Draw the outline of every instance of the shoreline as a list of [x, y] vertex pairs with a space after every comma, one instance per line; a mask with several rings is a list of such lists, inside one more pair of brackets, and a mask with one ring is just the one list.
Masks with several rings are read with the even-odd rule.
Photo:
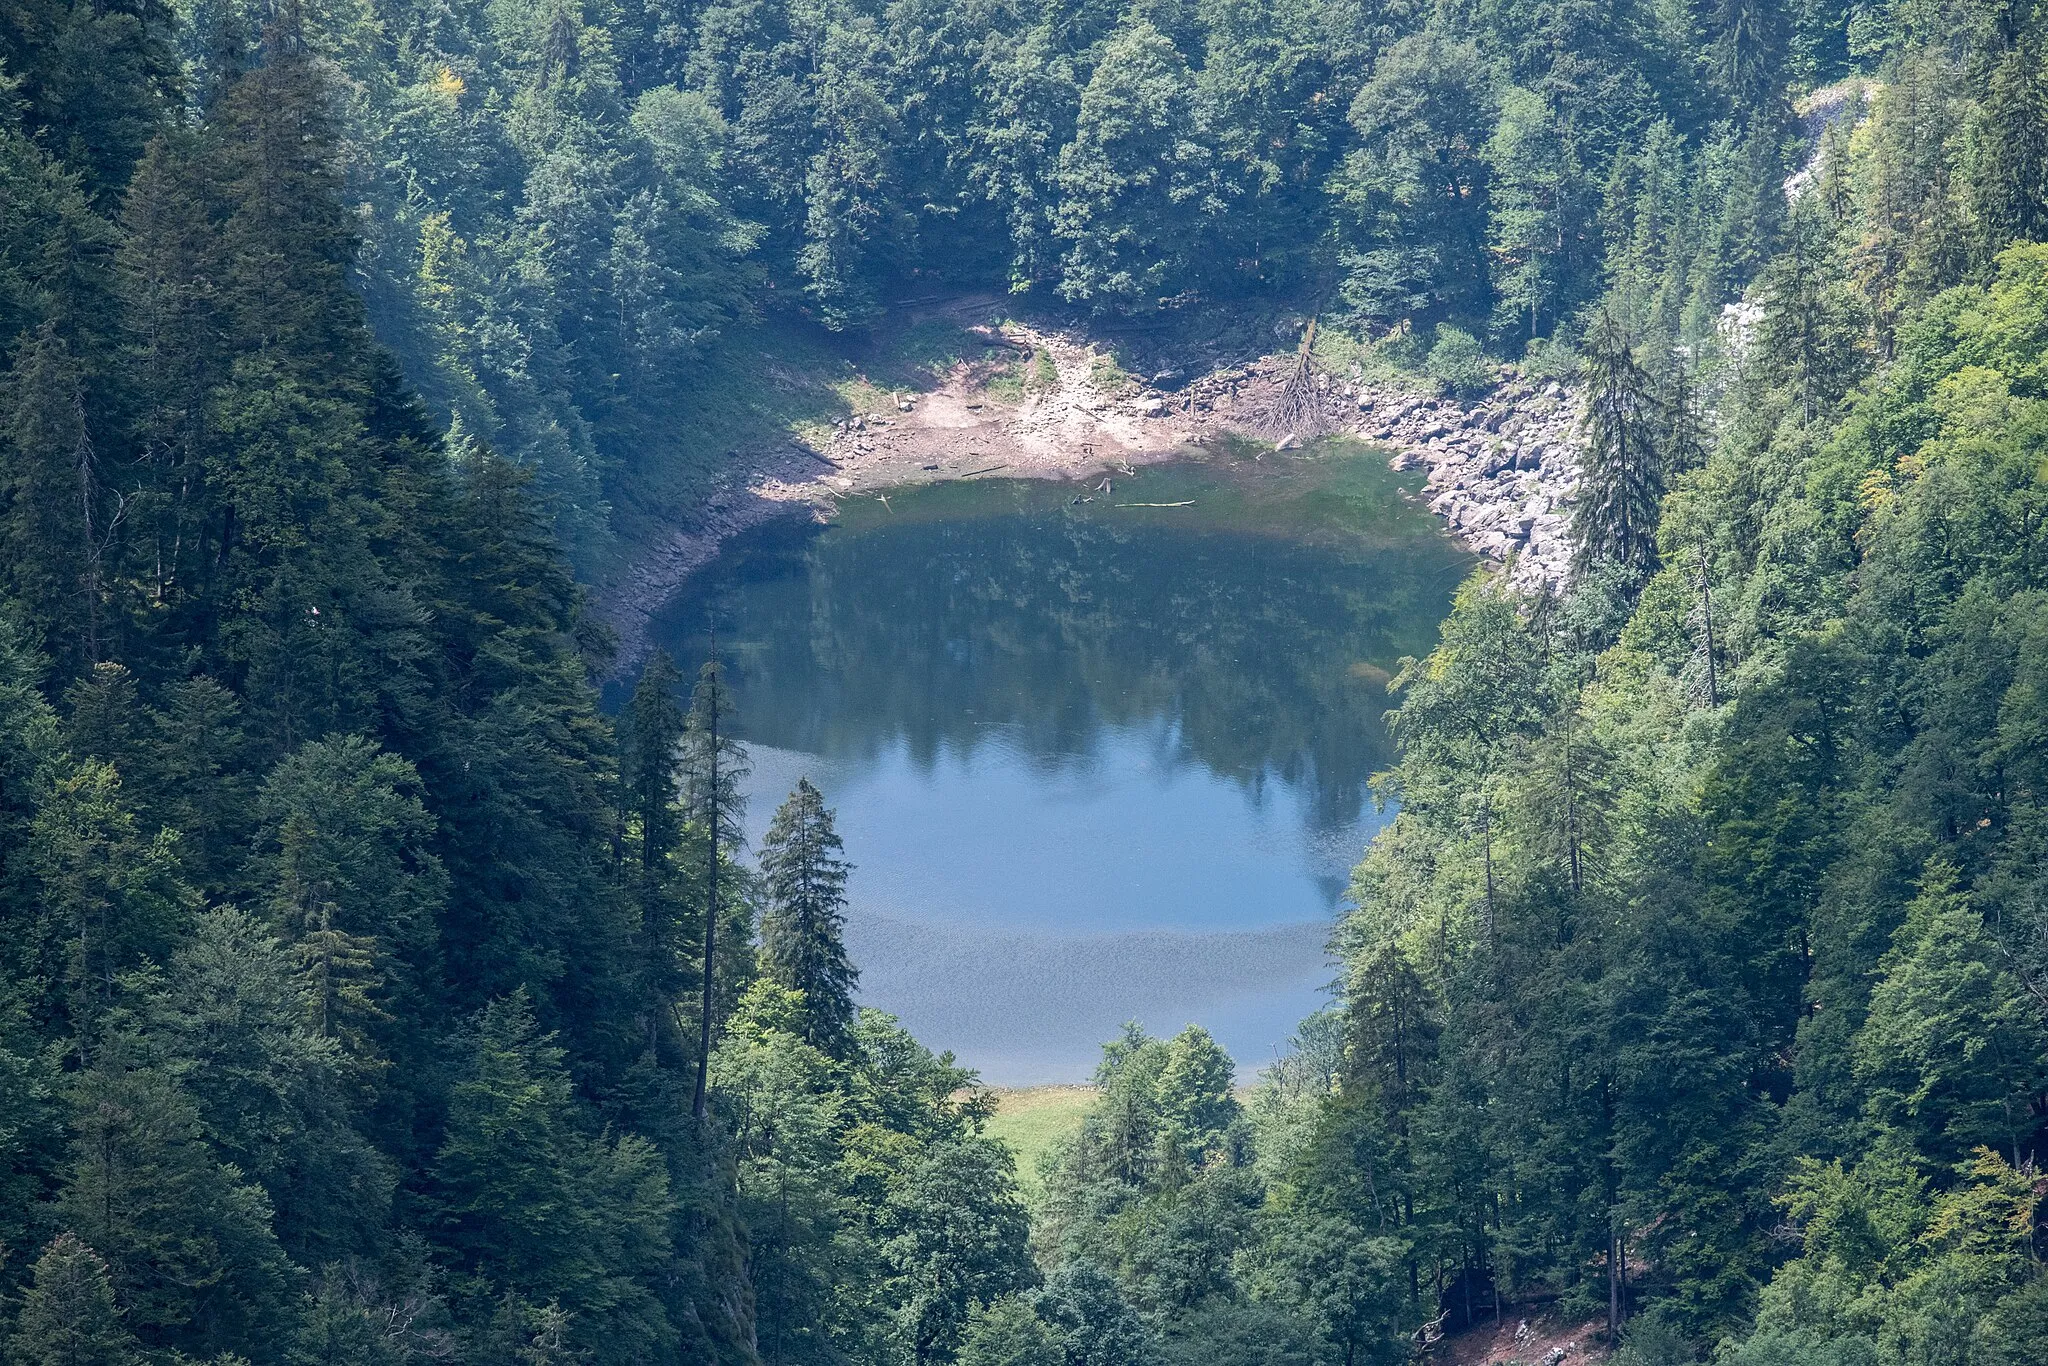
[[829, 523], [841, 499], [895, 488], [984, 477], [1079, 482], [1186, 458], [1190, 448], [1221, 436], [1270, 441], [1285, 449], [1321, 435], [1349, 435], [1384, 448], [1395, 471], [1427, 466], [1427, 506], [1468, 549], [1505, 568], [1510, 584], [1526, 591], [1559, 586], [1569, 577], [1568, 507], [1577, 482], [1578, 396], [1555, 382], [1540, 385], [1510, 377], [1468, 403], [1392, 387], [1315, 376], [1309, 433], [1275, 432], [1272, 424], [1296, 358], [1286, 354], [1214, 369], [1171, 391], [1132, 380], [1082, 333], [1011, 324], [969, 326], [990, 348], [1022, 359], [1027, 381], [998, 392], [988, 363], [961, 362], [930, 392], [896, 392], [839, 421], [818, 441], [797, 438], [741, 456], [703, 502], [696, 517], [642, 554], [593, 607], [619, 641], [608, 679], [625, 678], [646, 658], [650, 618], [734, 537], [784, 516]]

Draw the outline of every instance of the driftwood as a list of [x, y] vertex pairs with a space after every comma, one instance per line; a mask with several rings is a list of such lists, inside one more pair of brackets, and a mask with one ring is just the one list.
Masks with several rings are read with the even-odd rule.
[[1419, 1362], [1427, 1362], [1432, 1354], [1431, 1349], [1441, 1342], [1444, 1336], [1444, 1327], [1450, 1311], [1446, 1310], [1416, 1330], [1412, 1336], [1413, 1358]]
[[1330, 427], [1320, 391], [1312, 353], [1318, 322], [1312, 319], [1306, 329], [1293, 365], [1280, 387], [1271, 408], [1264, 416], [1261, 426], [1267, 435], [1277, 438], [1293, 435], [1304, 441], [1325, 433]]
[[1173, 508], [1194, 506], [1194, 499], [1176, 502], [1136, 502], [1115, 504], [1114, 506], [1121, 508]]
[[960, 476], [963, 479], [1008, 468], [1008, 464], [999, 464], [969, 472]]

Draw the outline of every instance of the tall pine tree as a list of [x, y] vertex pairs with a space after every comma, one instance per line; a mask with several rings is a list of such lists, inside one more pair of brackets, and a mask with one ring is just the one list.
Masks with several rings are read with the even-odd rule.
[[1588, 374], [1581, 479], [1573, 520], [1578, 566], [1582, 571], [1604, 563], [1619, 565], [1639, 586], [1658, 565], [1656, 531], [1664, 481], [1658, 438], [1663, 425], [1652, 378], [1636, 358], [1633, 343], [1617, 317], [1603, 309], [1584, 343]]
[[769, 900], [762, 921], [762, 956], [769, 976], [783, 986], [803, 993], [805, 1015], [802, 1033], [806, 1040], [831, 1056], [846, 1058], [852, 1045], [853, 993], [859, 973], [848, 959], [842, 939], [846, 879], [851, 867], [840, 856], [844, 844], [834, 829], [833, 812], [825, 807], [819, 790], [803, 777], [774, 817], [762, 845], [761, 860]]

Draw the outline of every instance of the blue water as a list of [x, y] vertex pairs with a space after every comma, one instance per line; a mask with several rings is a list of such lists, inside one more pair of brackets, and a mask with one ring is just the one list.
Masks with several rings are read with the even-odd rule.
[[862, 973], [861, 996], [1001, 1085], [1085, 1079], [1106, 1040], [1129, 1018], [1162, 1032], [1201, 1022], [1250, 1070], [1268, 1062], [1299, 1019], [1322, 1004], [1332, 972], [1324, 947], [1353, 865], [1381, 820], [1365, 784], [1389, 759], [1385, 682], [1403, 655], [1425, 653], [1468, 559], [1446, 541], [1372, 452], [1338, 449], [1290, 462], [1235, 463], [1220, 455], [1125, 482], [1131, 500], [1194, 502], [1183, 510], [1072, 503], [1072, 486], [995, 482], [897, 491], [888, 504], [854, 503], [830, 530], [778, 525], [744, 538], [680, 592], [655, 635], [693, 673], [714, 618], [753, 759], [748, 826], [757, 844], [777, 803], [803, 775], [823, 789], [856, 870], [849, 884], [848, 945]]

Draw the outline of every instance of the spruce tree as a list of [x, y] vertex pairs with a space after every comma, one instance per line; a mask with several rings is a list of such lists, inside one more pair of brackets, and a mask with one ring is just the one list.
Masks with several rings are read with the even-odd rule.
[[150, 606], [160, 611], [184, 601], [200, 588], [206, 565], [202, 552], [208, 503], [205, 461], [209, 451], [209, 393], [229, 364], [217, 314], [219, 282], [227, 270], [213, 213], [217, 189], [198, 134], [175, 131], [152, 140], [129, 186], [121, 215], [124, 231], [118, 257], [129, 340], [124, 362], [140, 417], [136, 434], [141, 471], [131, 522]]
[[1421, 1101], [1432, 1080], [1441, 1028], [1427, 984], [1397, 942], [1380, 944], [1354, 971], [1349, 989], [1345, 1088], [1363, 1087], [1384, 1116], [1388, 1130], [1405, 1140], [1409, 1114]]
[[694, 1041], [684, 1037], [676, 1006], [688, 994], [687, 968], [694, 951], [693, 890], [683, 846], [686, 813], [681, 801], [679, 766], [687, 718], [676, 696], [682, 677], [666, 652], [657, 650], [648, 662], [622, 718], [620, 824], [614, 838], [622, 885], [637, 909], [638, 1030], [656, 1057], [680, 1076], [694, 1058]]
[[5, 584], [27, 604], [51, 651], [73, 670], [99, 657], [104, 554], [117, 512], [111, 508], [86, 415], [86, 371], [53, 321], [22, 343], [4, 387], [5, 426], [0, 428], [0, 535], [8, 546]]
[[1657, 566], [1656, 528], [1665, 484], [1658, 441], [1660, 418], [1653, 380], [1635, 356], [1633, 344], [1619, 319], [1603, 308], [1583, 345], [1589, 374], [1580, 485], [1573, 520], [1578, 568], [1583, 572], [1605, 562], [1624, 567], [1639, 585]]
[[519, 1299], [536, 1308], [553, 1301], [567, 1311], [573, 1358], [607, 1364], [667, 1360], [676, 1333], [654, 1287], [673, 1281], [673, 1205], [667, 1171], [653, 1146], [637, 1135], [600, 1136], [575, 1099], [564, 1050], [538, 1025], [528, 993], [521, 989], [480, 1011], [467, 1041], [460, 1074], [449, 1095], [446, 1137], [431, 1167], [443, 1241], [500, 1302]]
[[1705, 464], [1708, 457], [1710, 436], [1690, 363], [1682, 357], [1674, 357], [1662, 386], [1662, 465], [1668, 477], [1675, 477]]
[[15, 1331], [9, 1344], [9, 1359], [23, 1366], [129, 1366], [140, 1361], [137, 1342], [121, 1321], [105, 1261], [73, 1233], [65, 1232], [52, 1241], [34, 1265], [32, 1286], [23, 1294]]
[[204, 1358], [238, 1352], [259, 1364], [282, 1360], [294, 1315], [293, 1269], [271, 1231], [272, 1208], [263, 1190], [216, 1156], [192, 1097], [163, 1069], [125, 1070], [117, 1063], [83, 1072], [73, 1093], [75, 1142], [55, 1213], [107, 1259], [112, 1281], [134, 1331], [150, 1345]]
[[842, 938], [845, 899], [844, 888], [850, 866], [839, 855], [844, 845], [834, 828], [833, 812], [824, 805], [819, 790], [804, 777], [778, 810], [764, 840], [760, 859], [769, 901], [762, 922], [762, 956], [769, 976], [785, 987], [803, 993], [805, 1002], [804, 1038], [829, 1055], [845, 1058], [851, 1047], [852, 995], [859, 973], [847, 958]]
[[1754, 341], [1757, 369], [1769, 382], [1796, 398], [1802, 416], [1810, 423], [1829, 411], [1848, 393], [1867, 368], [1867, 302], [1853, 284], [1832, 229], [1817, 212], [1808, 212], [1802, 207], [1789, 226], [1784, 250], [1771, 264], [1760, 283], [1763, 313]]
[[687, 721], [675, 694], [683, 678], [666, 651], [656, 650], [644, 669], [627, 709], [621, 771], [626, 813], [637, 825], [638, 859], [643, 877], [653, 878], [676, 847], [679, 835], [677, 766]]
[[681, 768], [685, 778], [684, 806], [702, 841], [705, 874], [698, 1063], [692, 1110], [700, 1122], [708, 1116], [708, 1075], [715, 1030], [717, 945], [722, 863], [744, 843], [744, 796], [739, 785], [750, 770], [746, 754], [731, 733], [735, 711], [716, 653], [702, 667], [685, 728]]
[[1969, 131], [1974, 153], [1969, 159], [1968, 196], [1980, 237], [1979, 250], [1987, 259], [2017, 240], [2040, 240], [2048, 228], [2048, 78], [2043, 75], [2043, 46], [2038, 36], [2030, 34], [2004, 52], [1987, 76], [1977, 114]]

